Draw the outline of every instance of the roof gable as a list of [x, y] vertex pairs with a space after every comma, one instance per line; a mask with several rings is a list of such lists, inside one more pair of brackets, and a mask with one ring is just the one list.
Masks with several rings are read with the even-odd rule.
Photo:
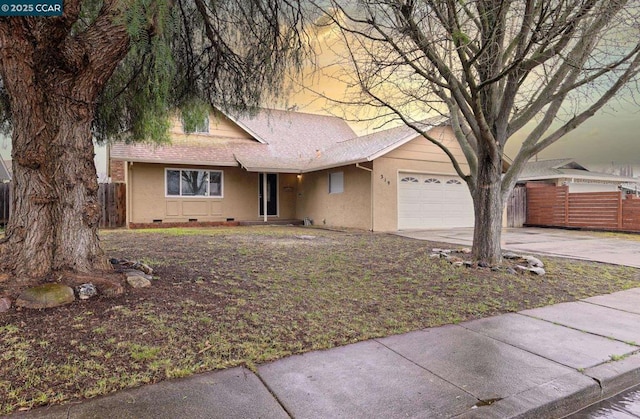
[[[420, 136], [415, 129], [405, 125], [400, 126], [353, 138], [336, 143], [324, 150], [320, 150], [318, 154], [309, 163], [307, 171], [316, 170], [347, 164], [374, 160], [396, 149]], [[444, 125], [449, 121], [448, 117], [439, 116], [415, 123], [423, 132], [428, 132], [432, 129], [438, 126]]]
[[267, 109], [261, 109], [254, 115], [249, 115], [232, 118], [240, 126], [267, 144], [280, 148], [284, 146], [288, 148], [292, 146], [305, 149], [313, 148], [313, 150], [357, 135], [345, 121], [337, 117], [333, 116]]
[[[171, 146], [140, 144], [114, 144], [111, 148], [111, 157], [118, 160], [161, 163], [234, 166], [239, 164], [248, 171], [287, 172], [306, 172], [374, 160], [420, 136], [413, 128], [403, 125], [358, 137], [345, 121], [337, 117], [285, 111], [262, 109], [257, 114], [238, 117], [228, 117], [229, 121], [247, 133], [250, 138], [229, 138], [213, 135], [179, 135]], [[425, 132], [448, 123], [448, 118], [440, 116], [416, 123]]]

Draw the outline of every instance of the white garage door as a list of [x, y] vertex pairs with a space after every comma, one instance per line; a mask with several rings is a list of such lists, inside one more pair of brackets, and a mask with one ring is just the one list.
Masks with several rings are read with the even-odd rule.
[[399, 176], [398, 215], [398, 229], [402, 230], [409, 229], [428, 229], [462, 227], [474, 227], [474, 216], [472, 199], [467, 186], [459, 177], [451, 176], [408, 173], [400, 172]]

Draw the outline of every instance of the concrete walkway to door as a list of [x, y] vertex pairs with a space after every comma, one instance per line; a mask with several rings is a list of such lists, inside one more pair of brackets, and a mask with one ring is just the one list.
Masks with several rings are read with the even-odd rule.
[[[622, 265], [640, 268], [640, 234], [632, 234], [593, 232], [543, 228], [505, 228], [502, 234], [503, 250], [518, 252], [527, 252], [545, 255], [571, 258]], [[422, 240], [447, 243], [465, 246], [471, 246], [473, 234], [473, 229], [467, 228], [461, 229], [433, 230], [422, 230], [400, 231], [395, 234], [407, 237]]]

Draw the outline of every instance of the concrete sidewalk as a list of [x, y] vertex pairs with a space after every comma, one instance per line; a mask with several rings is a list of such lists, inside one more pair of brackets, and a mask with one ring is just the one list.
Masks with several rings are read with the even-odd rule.
[[640, 288], [531, 310], [367, 341], [333, 349], [293, 356], [260, 366], [256, 374], [246, 369], [238, 368], [197, 375], [186, 379], [167, 381], [83, 402], [19, 413], [14, 417], [35, 418], [387, 418], [415, 417], [498, 418], [522, 417], [541, 418], [558, 418], [640, 382]]
[[[503, 249], [515, 252], [531, 252], [537, 254], [563, 257], [615, 264], [640, 268], [640, 240], [638, 234], [619, 234], [613, 235], [595, 232], [560, 229], [526, 227], [528, 228], [504, 228], [502, 234]], [[418, 230], [400, 231], [394, 234], [409, 238], [454, 244], [464, 246], [471, 246], [473, 237], [473, 228], [456, 228], [458, 229], [434, 230]]]

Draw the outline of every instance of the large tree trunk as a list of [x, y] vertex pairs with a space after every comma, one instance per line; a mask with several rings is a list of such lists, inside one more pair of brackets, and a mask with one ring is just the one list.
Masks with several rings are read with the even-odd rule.
[[473, 242], [473, 256], [475, 260], [488, 263], [492, 266], [500, 265], [502, 261], [501, 240], [503, 213], [503, 203], [501, 189], [501, 163], [496, 162], [492, 164], [483, 164], [479, 165], [476, 185], [472, 192], [475, 220]]
[[[97, 200], [98, 188], [91, 131], [97, 101], [107, 81], [128, 50], [128, 36], [125, 29], [117, 23], [118, 5], [112, 2], [105, 2], [100, 15], [86, 31], [78, 35], [71, 35], [72, 18], [40, 21], [27, 18], [0, 19], [0, 75], [10, 99], [12, 128], [13, 186], [11, 217], [1, 249], [1, 268], [12, 273], [16, 281], [28, 282], [52, 276], [60, 271], [90, 272], [108, 267], [99, 245], [98, 226], [101, 212]], [[79, 2], [65, 3], [65, 15], [79, 12]]]
[[[101, 212], [97, 200], [98, 183], [93, 158], [94, 154], [90, 128], [92, 113], [80, 115], [73, 105], [64, 100], [37, 111], [33, 109], [38, 101], [26, 96], [21, 100], [32, 104], [32, 112], [24, 115], [14, 115], [13, 154], [13, 196], [10, 221], [6, 231], [8, 239], [6, 244], [4, 266], [15, 274], [17, 279], [40, 278], [58, 270], [70, 270], [86, 272], [107, 267], [105, 259], [99, 245], [97, 231]], [[53, 93], [43, 93], [47, 97]]]

